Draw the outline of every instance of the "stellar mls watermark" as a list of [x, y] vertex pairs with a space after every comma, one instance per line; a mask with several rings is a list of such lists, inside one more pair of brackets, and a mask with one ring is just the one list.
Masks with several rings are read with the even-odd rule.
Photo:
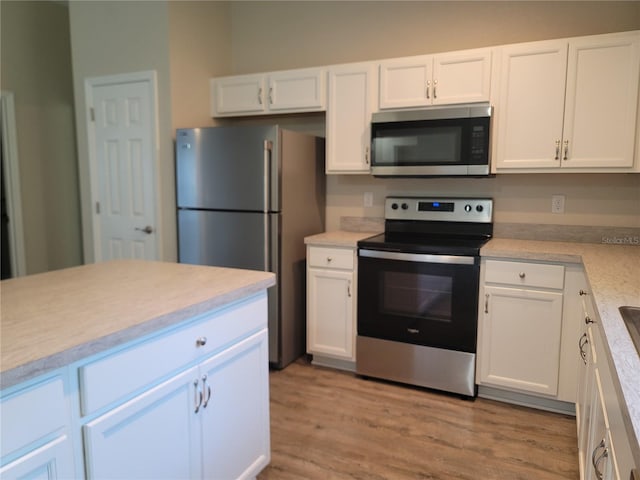
[[606, 236], [603, 236], [601, 242], [603, 244], [631, 245], [640, 245], [640, 236], [632, 236], [614, 236], [610, 237]]

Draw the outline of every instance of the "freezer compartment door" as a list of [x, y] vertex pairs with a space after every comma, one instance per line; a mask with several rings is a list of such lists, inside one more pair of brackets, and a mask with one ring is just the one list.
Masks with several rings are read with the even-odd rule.
[[180, 209], [178, 213], [179, 249], [179, 262], [184, 263], [268, 271], [274, 271], [273, 267], [276, 263], [277, 251], [272, 250], [274, 230], [277, 226], [277, 214], [267, 214], [252, 212], [235, 212]]
[[279, 129], [275, 126], [232, 126], [188, 129], [178, 129], [176, 136], [176, 164], [177, 204], [179, 208], [185, 208], [263, 212], [280, 210], [278, 192], [278, 174], [279, 168], [278, 143]]

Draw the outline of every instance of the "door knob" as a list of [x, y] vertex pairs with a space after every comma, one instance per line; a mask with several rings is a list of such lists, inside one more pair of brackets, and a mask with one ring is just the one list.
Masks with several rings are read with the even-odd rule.
[[153, 229], [151, 226], [147, 226], [143, 228], [140, 228], [136, 227], [135, 230], [138, 231], [145, 232], [143, 233], [149, 234], [153, 233]]

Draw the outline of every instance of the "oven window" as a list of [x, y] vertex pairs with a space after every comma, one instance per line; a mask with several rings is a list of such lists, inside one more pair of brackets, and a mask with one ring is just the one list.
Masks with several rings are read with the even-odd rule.
[[380, 289], [382, 305], [380, 309], [383, 314], [401, 315], [405, 317], [427, 318], [444, 322], [451, 322], [452, 316], [452, 299], [453, 279], [449, 276], [443, 276], [426, 274], [385, 271], [382, 275], [383, 284]]

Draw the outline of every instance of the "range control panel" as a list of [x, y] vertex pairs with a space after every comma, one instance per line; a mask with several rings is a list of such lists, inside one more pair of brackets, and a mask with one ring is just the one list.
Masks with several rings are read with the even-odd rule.
[[387, 197], [385, 203], [385, 219], [392, 220], [410, 220], [433, 221], [492, 223], [493, 203], [493, 198], [462, 198], [408, 197]]

